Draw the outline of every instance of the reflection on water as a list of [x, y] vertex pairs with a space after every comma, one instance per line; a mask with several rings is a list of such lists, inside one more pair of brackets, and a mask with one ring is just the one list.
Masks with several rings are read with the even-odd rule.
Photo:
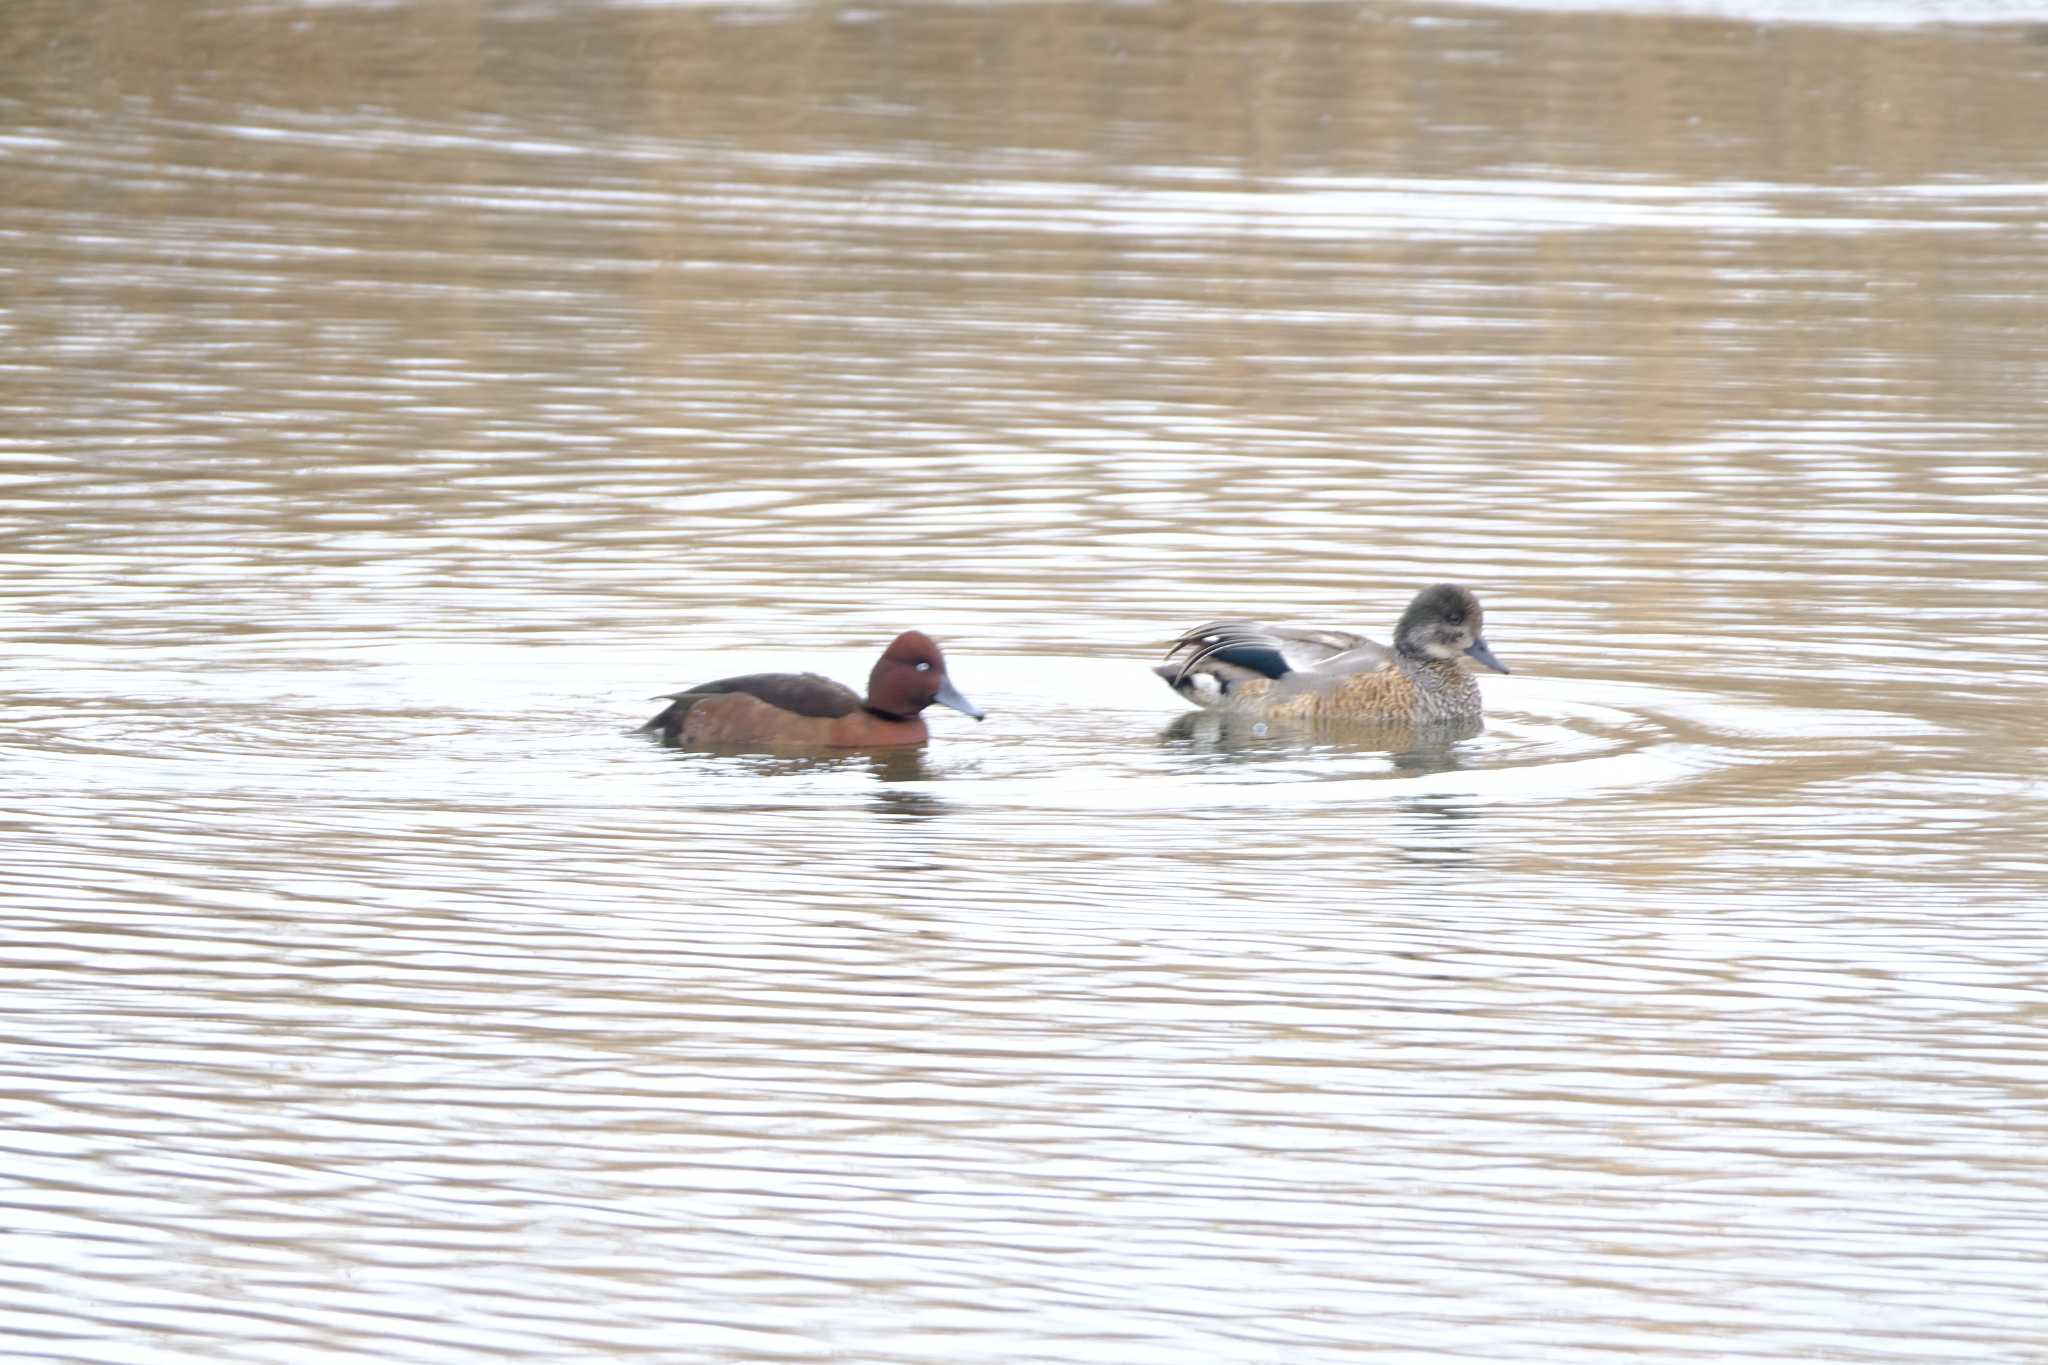
[[1384, 754], [1396, 774], [1449, 772], [1464, 765], [1457, 743], [1478, 736], [1485, 726], [1479, 718], [1421, 726], [1410, 725], [1306, 723], [1213, 711], [1196, 711], [1175, 718], [1161, 734], [1161, 743], [1176, 749], [1254, 759], [1261, 753], [1297, 757], [1305, 747], [1321, 752]]
[[[2027, 1361], [2042, 1341], [2045, 828], [2039, 735], [2044, 347], [2041, 45], [2027, 26], [1910, 24], [1954, 7], [1866, 5], [1873, 27], [1801, 25], [1767, 2], [1720, 22], [1665, 4], [1554, 6], [111, 6], [15, 0], [0, 28], [0, 607], [6, 663], [0, 1015], [8, 1059], [0, 1354], [67, 1360], [1615, 1360]], [[1148, 671], [1168, 633], [1218, 612], [1384, 628], [1419, 585], [1470, 582], [1514, 660], [1474, 734], [1289, 734], [1187, 709]], [[630, 732], [676, 680], [791, 667], [856, 678], [901, 628], [931, 631], [989, 722], [939, 715], [926, 749], [810, 758], [677, 753]]]
[[[759, 791], [749, 779], [796, 779], [804, 777], [863, 777], [882, 784], [924, 782], [935, 776], [927, 764], [927, 751], [919, 746], [868, 751], [772, 754], [747, 752], [725, 753], [664, 746], [659, 735], [637, 730], [652, 745], [664, 748], [690, 777], [735, 782], [735, 791]], [[702, 797], [702, 788], [690, 789], [693, 804]]]

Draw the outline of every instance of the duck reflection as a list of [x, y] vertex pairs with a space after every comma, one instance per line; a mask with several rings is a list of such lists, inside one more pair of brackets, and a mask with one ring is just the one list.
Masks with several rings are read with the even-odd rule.
[[[876, 813], [904, 819], [931, 819], [947, 813], [953, 808], [939, 795], [934, 773], [926, 761], [926, 750], [920, 748], [879, 751], [863, 755], [865, 768], [876, 784], [870, 795], [870, 802]], [[929, 784], [917, 786], [905, 786], [899, 784]]]
[[864, 773], [876, 783], [870, 798], [876, 812], [898, 817], [929, 818], [948, 812], [950, 806], [933, 790], [906, 788], [903, 784], [934, 783], [936, 774], [927, 761], [927, 751], [921, 747], [857, 751], [769, 754], [661, 747], [678, 763], [696, 765], [711, 762], [751, 778], [794, 778]]
[[1456, 745], [1481, 733], [1483, 722], [1477, 718], [1423, 725], [1296, 723], [1217, 711], [1201, 711], [1178, 715], [1161, 734], [1162, 745], [1253, 761], [1262, 755], [1298, 752], [1305, 744], [1359, 753], [1386, 753], [1394, 769], [1405, 776], [1459, 770], [1467, 763]]
[[929, 780], [933, 775], [921, 747], [864, 751], [761, 753], [712, 749], [668, 749], [671, 756], [683, 765], [714, 761], [757, 776], [778, 777], [865, 771], [879, 781], [892, 782]]

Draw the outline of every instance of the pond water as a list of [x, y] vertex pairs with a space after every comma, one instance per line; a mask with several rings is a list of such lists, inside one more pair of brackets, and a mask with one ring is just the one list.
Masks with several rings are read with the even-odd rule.
[[[2048, 1351], [2048, 724], [2048, 291], [2048, 9], [1859, 4], [1830, 26], [1810, 6], [1138, 5], [135, 5], [13, 0], [0, 33], [0, 639], [8, 679], [0, 741], [0, 1357], [97, 1362], [599, 1360], [759, 1362], [2040, 1361]], [[1511, 677], [1484, 676], [1487, 728], [1459, 744], [1388, 752], [1331, 735], [1247, 735], [1209, 725], [1148, 672], [1181, 629], [1233, 613], [1387, 634], [1417, 587], [1469, 583]], [[725, 673], [801, 666], [859, 682], [884, 640], [926, 629], [988, 721], [936, 710], [924, 750], [830, 757], [690, 754], [634, 734], [657, 694]]]

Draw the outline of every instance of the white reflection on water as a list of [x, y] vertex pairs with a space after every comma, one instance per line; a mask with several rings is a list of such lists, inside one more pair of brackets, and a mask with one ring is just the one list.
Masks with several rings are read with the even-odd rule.
[[[999, 217], [1004, 227], [1067, 231], [1078, 225], [1100, 232], [1158, 236], [1232, 234], [1349, 240], [1365, 235], [1492, 237], [1518, 231], [1612, 231], [1631, 228], [1741, 232], [1859, 233], [1881, 230], [1985, 230], [2003, 226], [1997, 220], [1977, 222], [1948, 213], [1922, 220], [1863, 215], [1883, 198], [1858, 190], [1749, 183], [1719, 186], [1552, 181], [1531, 167], [1531, 173], [1484, 181], [1440, 177], [1343, 182], [1326, 178], [1278, 180], [1247, 190], [1179, 190], [1153, 186], [1105, 193], [1087, 184], [1048, 182], [977, 183], [971, 201], [934, 206], [951, 220], [980, 213]], [[1900, 203], [1925, 203], [1934, 196], [1915, 193], [1915, 187], [1895, 187]], [[2016, 186], [2015, 197], [2038, 203], [2040, 191]], [[1011, 208], [1025, 203], [1043, 205], [1035, 214]]]

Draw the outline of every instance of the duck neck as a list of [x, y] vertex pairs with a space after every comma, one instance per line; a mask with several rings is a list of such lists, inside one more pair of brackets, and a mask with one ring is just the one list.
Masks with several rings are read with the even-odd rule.
[[1427, 689], [1434, 690], [1453, 684], [1462, 674], [1454, 661], [1436, 658], [1416, 651], [1401, 649], [1396, 652], [1402, 671], [1419, 685]]
[[1431, 713], [1452, 714], [1477, 706], [1478, 686], [1475, 678], [1455, 661], [1406, 653], [1399, 655], [1402, 669], [1424, 696], [1424, 707]]

